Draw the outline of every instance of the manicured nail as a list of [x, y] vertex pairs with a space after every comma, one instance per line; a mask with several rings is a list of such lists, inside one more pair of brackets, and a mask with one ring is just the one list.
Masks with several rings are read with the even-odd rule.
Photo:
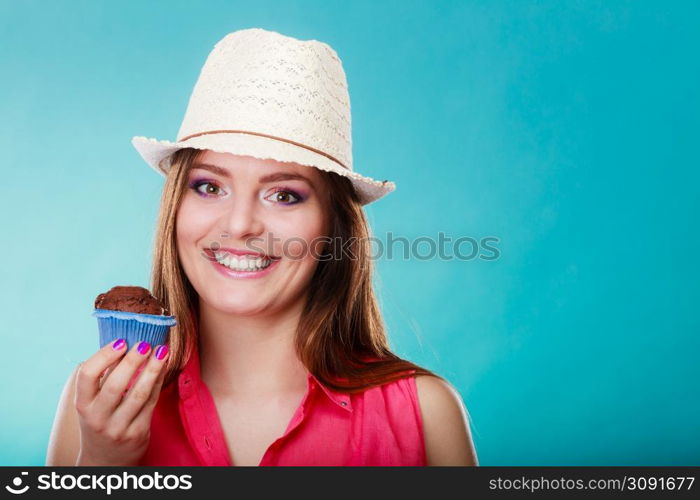
[[126, 342], [124, 338], [120, 338], [113, 342], [112, 346], [114, 350], [120, 350], [126, 343]]
[[156, 349], [155, 354], [156, 359], [161, 360], [167, 355], [168, 351], [168, 349], [166, 345], [161, 345]]
[[148, 351], [150, 347], [149, 343], [145, 341], [141, 341], [138, 346], [137, 350], [140, 354], [145, 355]]

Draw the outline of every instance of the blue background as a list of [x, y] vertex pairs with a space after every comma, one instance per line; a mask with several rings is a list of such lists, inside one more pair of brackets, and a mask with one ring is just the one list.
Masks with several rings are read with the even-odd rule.
[[326, 41], [339, 53], [347, 73], [352, 103], [355, 168], [364, 174], [397, 181], [397, 191], [366, 209], [376, 235], [405, 236], [498, 237], [498, 260], [379, 260], [377, 284], [395, 352], [444, 375], [460, 391], [470, 413], [475, 443], [481, 465], [700, 465], [699, 333], [698, 136], [700, 129], [700, 3], [688, 1], [529, 1], [381, 2], [371, 1], [199, 2], [7, 1], [0, 1], [0, 32], [1, 268], [2, 411], [0, 419], [0, 464], [42, 466], [58, 397], [69, 371], [97, 350], [96, 320], [90, 316], [94, 297], [117, 283], [147, 286], [155, 221], [163, 179], [142, 161], [129, 142], [134, 134], [174, 140], [199, 71], [213, 45], [228, 32], [258, 26], [299, 38]]

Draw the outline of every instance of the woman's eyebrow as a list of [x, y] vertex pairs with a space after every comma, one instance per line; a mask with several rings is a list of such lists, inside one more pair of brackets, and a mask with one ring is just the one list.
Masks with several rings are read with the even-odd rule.
[[197, 168], [207, 170], [212, 172], [223, 177], [230, 178], [230, 176], [227, 170], [217, 166], [203, 163], [196, 163], [192, 165], [192, 170]]
[[[259, 180], [260, 183], [268, 183], [286, 180], [299, 180], [304, 181], [314, 188], [313, 182], [308, 178], [300, 174], [289, 172], [277, 172], [263, 176]], [[210, 171], [225, 178], [232, 178], [226, 169], [214, 165], [203, 163], [197, 163], [192, 166], [193, 169], [198, 168]]]
[[314, 185], [311, 180], [304, 176], [300, 174], [288, 172], [277, 172], [261, 177], [259, 180], [260, 183], [267, 183], [285, 180], [300, 180], [306, 182], [309, 186], [313, 187]]

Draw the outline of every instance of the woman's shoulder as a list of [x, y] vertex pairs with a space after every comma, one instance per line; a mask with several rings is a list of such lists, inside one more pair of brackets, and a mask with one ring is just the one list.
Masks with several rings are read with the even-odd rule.
[[453, 410], [461, 405], [462, 401], [458, 391], [454, 387], [453, 385], [443, 378], [437, 376], [420, 374], [422, 375], [414, 375], [416, 387], [422, 404], [433, 407], [439, 407]]
[[417, 395], [424, 419], [433, 420], [459, 422], [466, 419], [466, 409], [458, 390], [449, 382], [445, 379], [437, 376], [429, 375], [414, 375]]
[[460, 395], [457, 389], [445, 379], [430, 375], [416, 375], [415, 381], [423, 425], [428, 461], [429, 465], [478, 465], [470, 431], [468, 413]]

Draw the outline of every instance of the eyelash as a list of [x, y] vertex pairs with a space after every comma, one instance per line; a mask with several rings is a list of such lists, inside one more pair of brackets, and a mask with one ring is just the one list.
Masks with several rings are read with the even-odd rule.
[[[197, 180], [190, 183], [189, 188], [193, 190], [195, 193], [204, 198], [209, 198], [217, 196], [215, 195], [203, 193], [199, 191], [199, 187], [209, 184], [215, 186], [219, 189], [221, 189], [216, 182], [211, 181], [207, 180]], [[281, 202], [276, 202], [280, 204], [287, 206], [296, 204], [304, 201], [302, 196], [294, 190], [288, 188], [280, 187], [281, 188], [276, 188], [274, 192], [267, 196], [270, 196], [282, 192], [290, 194], [297, 200], [292, 202], [287, 203]]]

